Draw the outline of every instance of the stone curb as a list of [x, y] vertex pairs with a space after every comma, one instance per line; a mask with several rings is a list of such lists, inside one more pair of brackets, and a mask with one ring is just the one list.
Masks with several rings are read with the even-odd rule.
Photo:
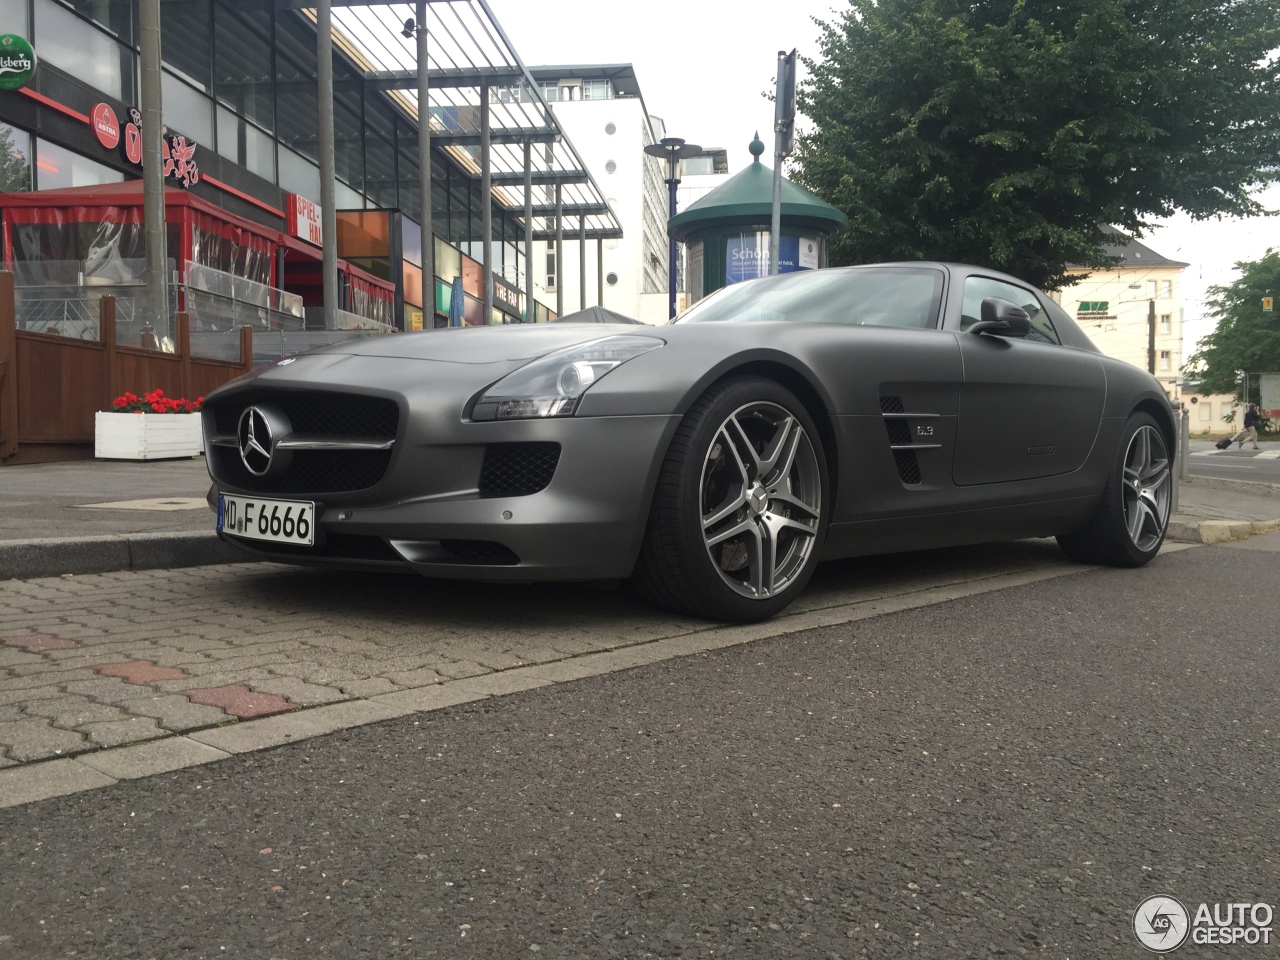
[[1270, 532], [1280, 529], [1280, 519], [1257, 521], [1215, 520], [1183, 520], [1171, 519], [1168, 526], [1167, 539], [1184, 542], [1208, 544], [1232, 541]]
[[0, 579], [27, 579], [73, 574], [87, 574], [245, 562], [248, 558], [245, 554], [222, 542], [213, 533], [149, 533], [143, 534], [97, 536], [74, 538], [42, 538], [0, 541]]
[[1179, 482], [1184, 485], [1190, 485], [1207, 489], [1215, 489], [1246, 493], [1264, 496], [1280, 497], [1280, 484], [1274, 484], [1233, 479], [1198, 476], [1193, 476]]

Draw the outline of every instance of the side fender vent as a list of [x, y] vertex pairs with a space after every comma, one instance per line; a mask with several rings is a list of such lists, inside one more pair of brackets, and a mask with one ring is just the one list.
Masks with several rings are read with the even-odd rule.
[[[908, 419], [892, 416], [906, 413], [906, 408], [901, 397], [893, 396], [882, 396], [879, 400], [881, 412], [887, 415], [884, 420], [888, 441], [891, 446], [903, 446], [913, 444]], [[919, 484], [922, 479], [916, 452], [908, 450], [894, 449], [893, 453], [895, 464], [901, 480], [904, 484], [913, 485]]]

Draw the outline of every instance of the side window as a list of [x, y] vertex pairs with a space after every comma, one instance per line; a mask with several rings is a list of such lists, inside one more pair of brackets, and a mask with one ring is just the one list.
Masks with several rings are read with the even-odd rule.
[[981, 318], [981, 302], [988, 297], [998, 297], [1023, 308], [1030, 316], [1031, 330], [1025, 339], [1032, 341], [1059, 344], [1060, 340], [1048, 316], [1042, 308], [1036, 296], [1028, 289], [991, 278], [973, 276], [965, 279], [961, 324], [961, 330], [966, 329]]

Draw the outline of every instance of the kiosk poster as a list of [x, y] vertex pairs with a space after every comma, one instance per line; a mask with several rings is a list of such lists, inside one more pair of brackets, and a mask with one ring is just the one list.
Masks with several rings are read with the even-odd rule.
[[1260, 411], [1264, 417], [1280, 417], [1280, 373], [1261, 374], [1260, 381]]
[[[725, 279], [726, 285], [769, 275], [769, 231], [757, 231], [728, 237], [726, 242]], [[784, 273], [817, 268], [817, 239], [782, 236], [779, 245], [779, 273]]]

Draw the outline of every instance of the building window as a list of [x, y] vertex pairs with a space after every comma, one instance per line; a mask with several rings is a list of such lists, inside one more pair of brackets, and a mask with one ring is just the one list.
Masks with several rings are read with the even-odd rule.
[[1161, 298], [1167, 299], [1172, 297], [1172, 280], [1162, 280], [1160, 283], [1160, 294]]
[[26, 38], [31, 36], [28, 23], [28, 5], [27, 0], [0, 0], [0, 22], [4, 23], [6, 32], [13, 33]]
[[1198, 404], [1199, 412], [1199, 419], [1202, 421], [1208, 421], [1212, 419], [1212, 404], [1209, 402], [1202, 402]]
[[615, 272], [611, 272], [606, 275], [606, 283], [612, 286], [617, 284], [619, 280], [618, 276]]
[[611, 88], [611, 83], [607, 80], [584, 80], [581, 86], [583, 100], [602, 100], [610, 98]]
[[1167, 370], [1171, 369], [1171, 355], [1170, 351], [1159, 351], [1159, 368], [1162, 370]]
[[546, 286], [548, 290], [554, 290], [556, 287], [556, 256], [554, 250], [548, 250], [546, 254], [546, 267], [547, 281]]
[[604, 128], [607, 135], [613, 135], [616, 133], [617, 129], [616, 125], [611, 122], [606, 124], [605, 128]]
[[1159, 320], [1159, 332], [1166, 335], [1171, 333], [1171, 314], [1161, 314]]
[[558, 83], [552, 82], [550, 83], [540, 83], [539, 88], [544, 100], [548, 102], [555, 102], [560, 100]]
[[49, 141], [36, 138], [36, 188], [43, 190], [123, 182], [126, 178], [123, 173], [66, 149]]
[[44, 0], [35, 6], [35, 27], [33, 43], [40, 58], [62, 69], [96, 89], [125, 103], [135, 103], [134, 73], [134, 54], [131, 48], [120, 43], [102, 31], [52, 0]]
[[615, 173], [617, 168], [617, 164], [612, 160], [606, 161], [605, 169], [607, 173], [611, 174]]
[[212, 146], [213, 142], [213, 105], [209, 99], [165, 70], [161, 75], [161, 82], [165, 121], [173, 132], [183, 134], [200, 144]]

